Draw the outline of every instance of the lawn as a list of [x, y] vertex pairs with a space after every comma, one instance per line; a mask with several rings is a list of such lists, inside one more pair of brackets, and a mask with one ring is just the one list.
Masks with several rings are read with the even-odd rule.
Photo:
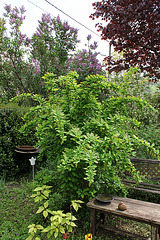
[[30, 222], [34, 221], [35, 217], [36, 206], [35, 206], [33, 201], [30, 197], [33, 188], [33, 184], [24, 183], [20, 183], [10, 182], [0, 187], [0, 203], [1, 201], [0, 210], [0, 226], [1, 224], [0, 233], [0, 238], [3, 240], [13, 239], [20, 240], [26, 239], [28, 230], [27, 227], [30, 223]]

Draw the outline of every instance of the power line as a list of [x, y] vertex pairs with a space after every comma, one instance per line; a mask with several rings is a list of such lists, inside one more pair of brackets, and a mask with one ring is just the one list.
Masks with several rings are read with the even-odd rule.
[[[92, 30], [81, 23], [66, 13], [62, 10], [57, 7], [48, 1], [46, 0], [45, 1], [53, 7], [57, 9], [57, 10], [61, 12], [68, 17], [77, 23], [91, 32], [99, 37], [101, 36], [99, 35]], [[34, 3], [29, 0], [26, 0], [41, 10], [47, 13], [48, 13], [48, 12]]]
[[53, 7], [55, 8], [62, 13], [77, 23], [91, 32], [99, 37], [100, 37], [99, 34], [95, 33], [94, 31], [87, 27], [83, 24], [72, 17], [57, 7], [51, 3], [47, 0], [44, 0]]
[[27, 0], [27, 1], [41, 10], [47, 13], [48, 13], [48, 12], [34, 3], [29, 0]]
[[[77, 23], [86, 29], [99, 37], [101, 36], [99, 35], [95, 32], [89, 28], [87, 27], [83, 24], [78, 21], [66, 13], [65, 12], [54, 5], [47, 0], [45, 0], [48, 4], [55, 8], [62, 13]], [[48, 13], [48, 12], [31, 1], [30, 0], [26, 0], [29, 2], [33, 5], [40, 9], [41, 10], [47, 13]], [[101, 56], [107, 56], [104, 54], [100, 53]], [[108, 40], [105, 41], [110, 42]]]

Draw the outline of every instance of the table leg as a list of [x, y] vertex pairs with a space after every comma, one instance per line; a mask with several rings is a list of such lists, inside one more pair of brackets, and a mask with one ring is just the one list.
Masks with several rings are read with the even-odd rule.
[[151, 240], [159, 240], [158, 228], [160, 228], [156, 225], [153, 225], [152, 223], [151, 228]]
[[96, 234], [96, 210], [94, 209], [90, 209], [90, 231], [94, 237]]

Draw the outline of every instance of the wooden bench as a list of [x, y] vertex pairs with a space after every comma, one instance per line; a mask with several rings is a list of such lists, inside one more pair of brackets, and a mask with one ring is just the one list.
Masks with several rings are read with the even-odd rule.
[[[139, 235], [128, 232], [125, 232], [115, 228], [111, 228], [110, 226], [106, 226], [105, 224], [99, 223], [97, 221], [97, 213], [107, 214], [136, 221], [136, 222], [140, 222], [151, 225], [151, 240], [159, 240], [159, 235], [158, 231], [160, 226], [160, 204], [158, 204], [142, 201], [129, 198], [115, 197], [114, 198], [114, 199], [110, 204], [106, 203], [102, 203], [96, 200], [95, 198], [88, 202], [86, 206], [90, 208], [90, 231], [94, 237], [94, 235], [96, 235], [97, 228], [102, 228], [105, 230], [112, 231], [115, 233], [121, 234], [125, 236], [135, 237], [133, 238], [136, 239], [148, 239], [148, 237], [139, 236]], [[118, 210], [118, 205], [121, 201], [125, 203], [127, 210], [123, 211]]]
[[[147, 182], [142, 182], [137, 185], [137, 183], [136, 182], [131, 180], [131, 175], [130, 175], [126, 172], [124, 176], [123, 183], [131, 189], [138, 190], [136, 191], [141, 191], [156, 194], [160, 194], [160, 161], [151, 159], [144, 159], [130, 158], [131, 161], [139, 173], [144, 176], [145, 180], [147, 180]], [[127, 178], [128, 176], [128, 180]]]

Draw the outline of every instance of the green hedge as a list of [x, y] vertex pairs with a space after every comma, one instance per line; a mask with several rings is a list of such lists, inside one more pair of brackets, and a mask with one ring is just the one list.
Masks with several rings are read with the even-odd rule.
[[30, 132], [27, 137], [20, 133], [19, 129], [24, 123], [22, 118], [24, 115], [29, 109], [29, 108], [16, 105], [17, 104], [10, 103], [8, 104], [0, 104], [0, 177], [1, 177], [5, 174], [8, 180], [9, 179], [14, 177], [18, 174], [21, 174], [20, 170], [23, 165], [23, 163], [21, 163], [17, 164], [16, 154], [14, 150], [15, 150], [16, 146], [25, 145], [34, 145], [36, 142], [34, 132]]

